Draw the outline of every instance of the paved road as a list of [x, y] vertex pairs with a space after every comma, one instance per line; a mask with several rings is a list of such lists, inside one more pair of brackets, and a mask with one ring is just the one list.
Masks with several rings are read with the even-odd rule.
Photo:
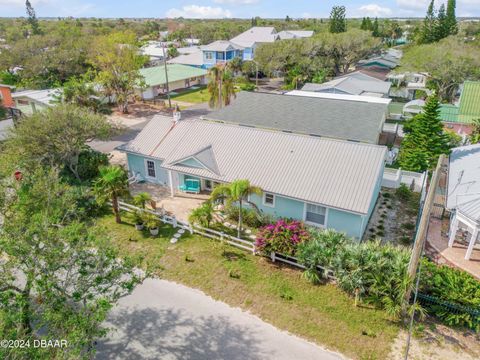
[[197, 290], [164, 280], [148, 279], [129, 296], [122, 299], [109, 317], [108, 326], [115, 329], [109, 335], [108, 339], [98, 344], [97, 359], [167, 359], [196, 360], [335, 360], [344, 359], [341, 355], [329, 352], [313, 344], [284, 332], [237, 308], [233, 308], [224, 303], [216, 301]]

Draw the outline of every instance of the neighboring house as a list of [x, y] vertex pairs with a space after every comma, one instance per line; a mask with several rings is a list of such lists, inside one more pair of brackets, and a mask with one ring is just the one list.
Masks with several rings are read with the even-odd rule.
[[11, 94], [15, 87], [10, 85], [0, 84], [0, 104], [1, 104], [5, 107], [10, 107], [10, 108], [15, 106], [15, 104]]
[[248, 30], [231, 39], [230, 38], [230, 42], [241, 46], [243, 50], [243, 60], [252, 60], [254, 57], [255, 50], [258, 45], [264, 43], [272, 43], [276, 41], [279, 37], [274, 27], [253, 27]]
[[389, 96], [403, 98], [411, 100], [415, 99], [417, 91], [421, 91], [427, 93], [427, 95], [431, 94], [431, 90], [427, 88], [428, 73], [414, 73], [408, 72], [404, 73], [392, 73], [388, 75], [388, 79], [393, 85]]
[[220, 63], [225, 63], [233, 59], [238, 57], [243, 59], [243, 53], [244, 47], [234, 43], [230, 41], [223, 40], [219, 40], [212, 43], [208, 45], [202, 47], [203, 57], [203, 68], [210, 68]]
[[282, 40], [294, 39], [305, 38], [309, 38], [313, 36], [314, 32], [314, 31], [294, 30], [284, 30], [286, 31], [281, 31], [277, 34], [279, 39]]
[[246, 179], [263, 190], [263, 195], [249, 197], [262, 212], [277, 217], [284, 217], [302, 220], [311, 225], [343, 232], [358, 239], [362, 237], [377, 200], [381, 185], [387, 147], [274, 131], [197, 119], [186, 120], [175, 123], [169, 118], [156, 115], [135, 139], [118, 148], [127, 153], [128, 167], [131, 172], [142, 176], [149, 182], [170, 187], [171, 195], [175, 196], [186, 180], [200, 182], [202, 191], [211, 191], [216, 183], [229, 183], [238, 179]]
[[145, 45], [140, 49], [140, 50], [142, 54], [149, 57], [149, 64], [150, 66], [154, 66], [162, 64], [164, 60], [164, 54], [167, 55], [167, 49], [164, 49], [164, 45], [162, 42], [154, 41], [150, 41]]
[[184, 54], [174, 58], [167, 60], [167, 64], [178, 64], [191, 66], [199, 68], [205, 68], [204, 63], [203, 57], [203, 53], [200, 49], [200, 51], [189, 53], [191, 54]]
[[[190, 86], [205, 84], [207, 72], [206, 70], [184, 65], [176, 64], [167, 64], [168, 82], [170, 92], [171, 91], [192, 87]], [[141, 95], [143, 99], [152, 99], [159, 95], [166, 93], [166, 78], [164, 65], [140, 69], [140, 73], [144, 78], [146, 88], [137, 90]]]
[[43, 90], [26, 90], [12, 93], [12, 97], [15, 103], [15, 108], [16, 108], [26, 115], [30, 115], [35, 112], [45, 109], [54, 105], [59, 102], [59, 98], [61, 94], [61, 89], [47, 89]]
[[469, 260], [474, 249], [479, 244], [480, 220], [480, 144], [452, 148], [449, 161], [448, 182], [446, 202], [446, 207], [451, 213], [450, 232], [448, 246], [452, 247], [457, 237], [459, 230], [467, 230], [468, 234], [465, 238], [468, 244], [465, 259]]
[[376, 68], [374, 67], [389, 69], [387, 70], [392, 70], [398, 66], [398, 62], [396, 61], [392, 58], [387, 58], [383, 56], [377, 56], [379, 57], [375, 57], [365, 60], [360, 60], [358, 64], [357, 63], [357, 68]]
[[388, 108], [389, 99], [383, 99], [364, 97], [351, 97], [346, 99], [342, 96], [333, 94], [324, 94], [299, 91], [284, 95], [254, 92], [239, 92], [230, 105], [207, 115], [208, 119], [260, 128], [271, 129], [317, 136], [321, 136], [338, 139], [377, 144], [385, 121]]
[[186, 55], [194, 53], [201, 52], [201, 48], [198, 46], [190, 46], [186, 47], [181, 47], [177, 48], [178, 53], [181, 55]]
[[380, 97], [388, 97], [389, 92], [391, 85], [389, 82], [382, 81], [361, 72], [351, 72], [353, 73], [338, 77], [330, 81], [321, 84], [313, 83], [307, 83], [302, 87], [302, 91], [306, 91], [354, 95]]

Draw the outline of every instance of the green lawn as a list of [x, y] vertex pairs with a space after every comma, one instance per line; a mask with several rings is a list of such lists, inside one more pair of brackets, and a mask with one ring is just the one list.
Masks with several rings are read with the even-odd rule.
[[392, 101], [388, 106], [389, 113], [398, 114], [402, 114], [403, 112], [403, 108], [405, 104], [406, 103], [394, 102]]
[[173, 100], [191, 103], [201, 103], [208, 102], [209, 98], [209, 96], [205, 86], [201, 86], [199, 89], [189, 90], [181, 93], [177, 95], [172, 96]]
[[175, 231], [169, 225], [163, 225], [159, 237], [152, 237], [146, 232], [138, 232], [129, 224], [116, 225], [111, 215], [98, 219], [96, 226], [107, 231], [116, 245], [123, 254], [135, 254], [144, 256], [143, 265], [151, 265], [156, 275], [162, 278], [178, 282], [190, 287], [200, 289], [214, 298], [249, 311], [277, 327], [288, 331], [356, 359], [385, 359], [389, 354], [391, 345], [399, 330], [398, 326], [388, 320], [384, 312], [361, 306], [355, 307], [352, 299], [332, 284], [314, 286], [304, 280], [299, 270], [271, 263], [268, 259], [195, 235], [185, 234], [177, 244], [170, 244], [169, 240]]

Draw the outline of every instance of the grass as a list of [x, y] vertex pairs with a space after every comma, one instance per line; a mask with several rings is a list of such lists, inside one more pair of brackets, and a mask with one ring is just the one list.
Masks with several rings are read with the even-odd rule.
[[207, 89], [206, 91], [206, 86], [202, 86], [198, 89], [195, 89], [186, 91], [174, 96], [172, 96], [172, 100], [173, 100], [190, 103], [204, 103], [209, 101], [209, 95]]
[[406, 103], [392, 102], [388, 105], [388, 109], [390, 113], [397, 114], [402, 114], [403, 112], [403, 108], [405, 104]]
[[332, 284], [314, 286], [306, 281], [299, 270], [271, 263], [269, 260], [201, 236], [186, 233], [177, 244], [170, 244], [169, 240], [175, 231], [168, 224], [161, 227], [159, 237], [152, 237], [146, 232], [138, 232], [129, 224], [116, 224], [111, 215], [98, 219], [96, 226], [109, 232], [114, 243], [122, 254], [141, 254], [143, 266], [149, 265], [156, 275], [161, 278], [178, 282], [190, 287], [199, 289], [216, 299], [247, 310], [279, 328], [290, 332], [356, 359], [386, 359], [389, 353], [391, 345], [399, 330], [399, 326], [389, 320], [384, 312], [364, 306], [354, 307], [354, 300]]

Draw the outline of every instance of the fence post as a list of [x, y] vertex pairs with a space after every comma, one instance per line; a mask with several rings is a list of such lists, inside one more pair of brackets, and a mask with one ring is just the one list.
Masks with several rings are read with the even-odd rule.
[[271, 252], [271, 256], [270, 254], [271, 260], [273, 262], [275, 262], [276, 258], [276, 256], [275, 252]]
[[172, 226], [175, 228], [177, 228], [178, 224], [177, 225], [177, 220], [174, 214], [172, 217]]

